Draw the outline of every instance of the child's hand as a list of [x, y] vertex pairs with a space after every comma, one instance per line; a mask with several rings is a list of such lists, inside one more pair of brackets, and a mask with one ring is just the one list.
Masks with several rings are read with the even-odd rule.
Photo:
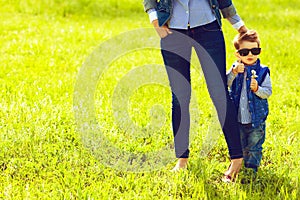
[[258, 83], [256, 79], [255, 78], [251, 78], [250, 89], [254, 92], [256, 92], [258, 89]]
[[235, 75], [239, 73], [244, 73], [244, 68], [245, 70], [244, 64], [239, 60], [237, 65], [232, 68], [232, 71]]

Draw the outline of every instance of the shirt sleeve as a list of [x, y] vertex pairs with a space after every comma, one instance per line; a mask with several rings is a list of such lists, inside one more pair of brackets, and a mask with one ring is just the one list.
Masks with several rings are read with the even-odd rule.
[[227, 83], [228, 87], [231, 87], [232, 84], [237, 75], [238, 74], [235, 75], [232, 71], [232, 67], [227, 73]]
[[147, 12], [149, 16], [150, 23], [151, 23], [155, 20], [158, 19], [156, 10], [154, 9], [149, 9]]
[[238, 14], [236, 14], [232, 16], [226, 18], [232, 25], [236, 30], [239, 30], [241, 26], [242, 27], [244, 24], [244, 22], [243, 21]]
[[263, 99], [267, 99], [272, 93], [272, 88], [270, 76], [271, 75], [267, 74], [264, 80], [261, 85], [262, 86], [259, 86], [257, 91], [253, 93], [259, 97]]

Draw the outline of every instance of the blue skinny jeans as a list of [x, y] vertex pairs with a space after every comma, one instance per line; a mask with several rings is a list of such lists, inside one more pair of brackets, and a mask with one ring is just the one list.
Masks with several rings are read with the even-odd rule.
[[231, 159], [239, 158], [243, 157], [236, 109], [228, 94], [226, 72], [226, 61], [225, 44], [222, 30], [216, 21], [194, 28], [190, 28], [186, 30], [172, 29], [173, 33], [161, 39], [161, 51], [168, 76], [172, 93], [172, 128], [173, 130], [176, 158], [189, 158], [189, 137], [190, 121], [189, 106], [191, 94], [190, 62], [192, 47], [194, 47], [200, 62], [204, 75], [209, 93], [218, 114], [218, 118], [222, 128], [228, 148], [229, 154]]

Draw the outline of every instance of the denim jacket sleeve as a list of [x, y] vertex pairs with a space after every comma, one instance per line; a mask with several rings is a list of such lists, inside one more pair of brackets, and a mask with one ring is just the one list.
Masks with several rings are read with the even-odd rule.
[[[232, 17], [232, 16], [236, 15], [236, 10], [231, 0], [217, 0], [217, 1], [219, 5], [219, 9], [220, 9], [222, 14], [224, 18]], [[211, 0], [213, 1], [215, 0]]]
[[157, 7], [157, 0], [144, 0], [143, 3], [144, 7], [144, 11], [146, 12], [150, 9], [156, 9]]
[[151, 8], [151, 10], [154, 9], [156, 10], [157, 18], [158, 18], [159, 26], [161, 26], [167, 23], [171, 16], [172, 12], [173, 0], [159, 0], [159, 2], [156, 0], [145, 0], [143, 1], [144, 5], [144, 9], [147, 13]]

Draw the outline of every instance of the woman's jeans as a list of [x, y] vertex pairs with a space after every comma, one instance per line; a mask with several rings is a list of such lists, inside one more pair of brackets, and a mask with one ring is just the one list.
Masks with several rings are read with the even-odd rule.
[[262, 144], [264, 143], [265, 139], [265, 122], [262, 122], [257, 128], [253, 128], [251, 124], [240, 124], [240, 129], [242, 146], [243, 150], [244, 164], [246, 168], [251, 168], [255, 170], [253, 171], [257, 171], [257, 169], [260, 165], [260, 164], [262, 157]]
[[161, 40], [161, 49], [172, 92], [172, 125], [174, 138], [176, 158], [189, 158], [189, 133], [190, 123], [189, 106], [191, 94], [190, 65], [191, 53], [192, 47], [194, 47], [200, 62], [203, 71], [210, 96], [217, 111], [219, 120], [226, 140], [231, 160], [232, 159], [243, 157], [239, 130], [237, 120], [237, 113], [234, 105], [229, 96], [227, 86], [225, 52], [225, 44], [223, 34], [216, 20], [215, 22], [194, 28], [189, 28], [188, 30], [172, 29], [173, 33], [162, 39]]

